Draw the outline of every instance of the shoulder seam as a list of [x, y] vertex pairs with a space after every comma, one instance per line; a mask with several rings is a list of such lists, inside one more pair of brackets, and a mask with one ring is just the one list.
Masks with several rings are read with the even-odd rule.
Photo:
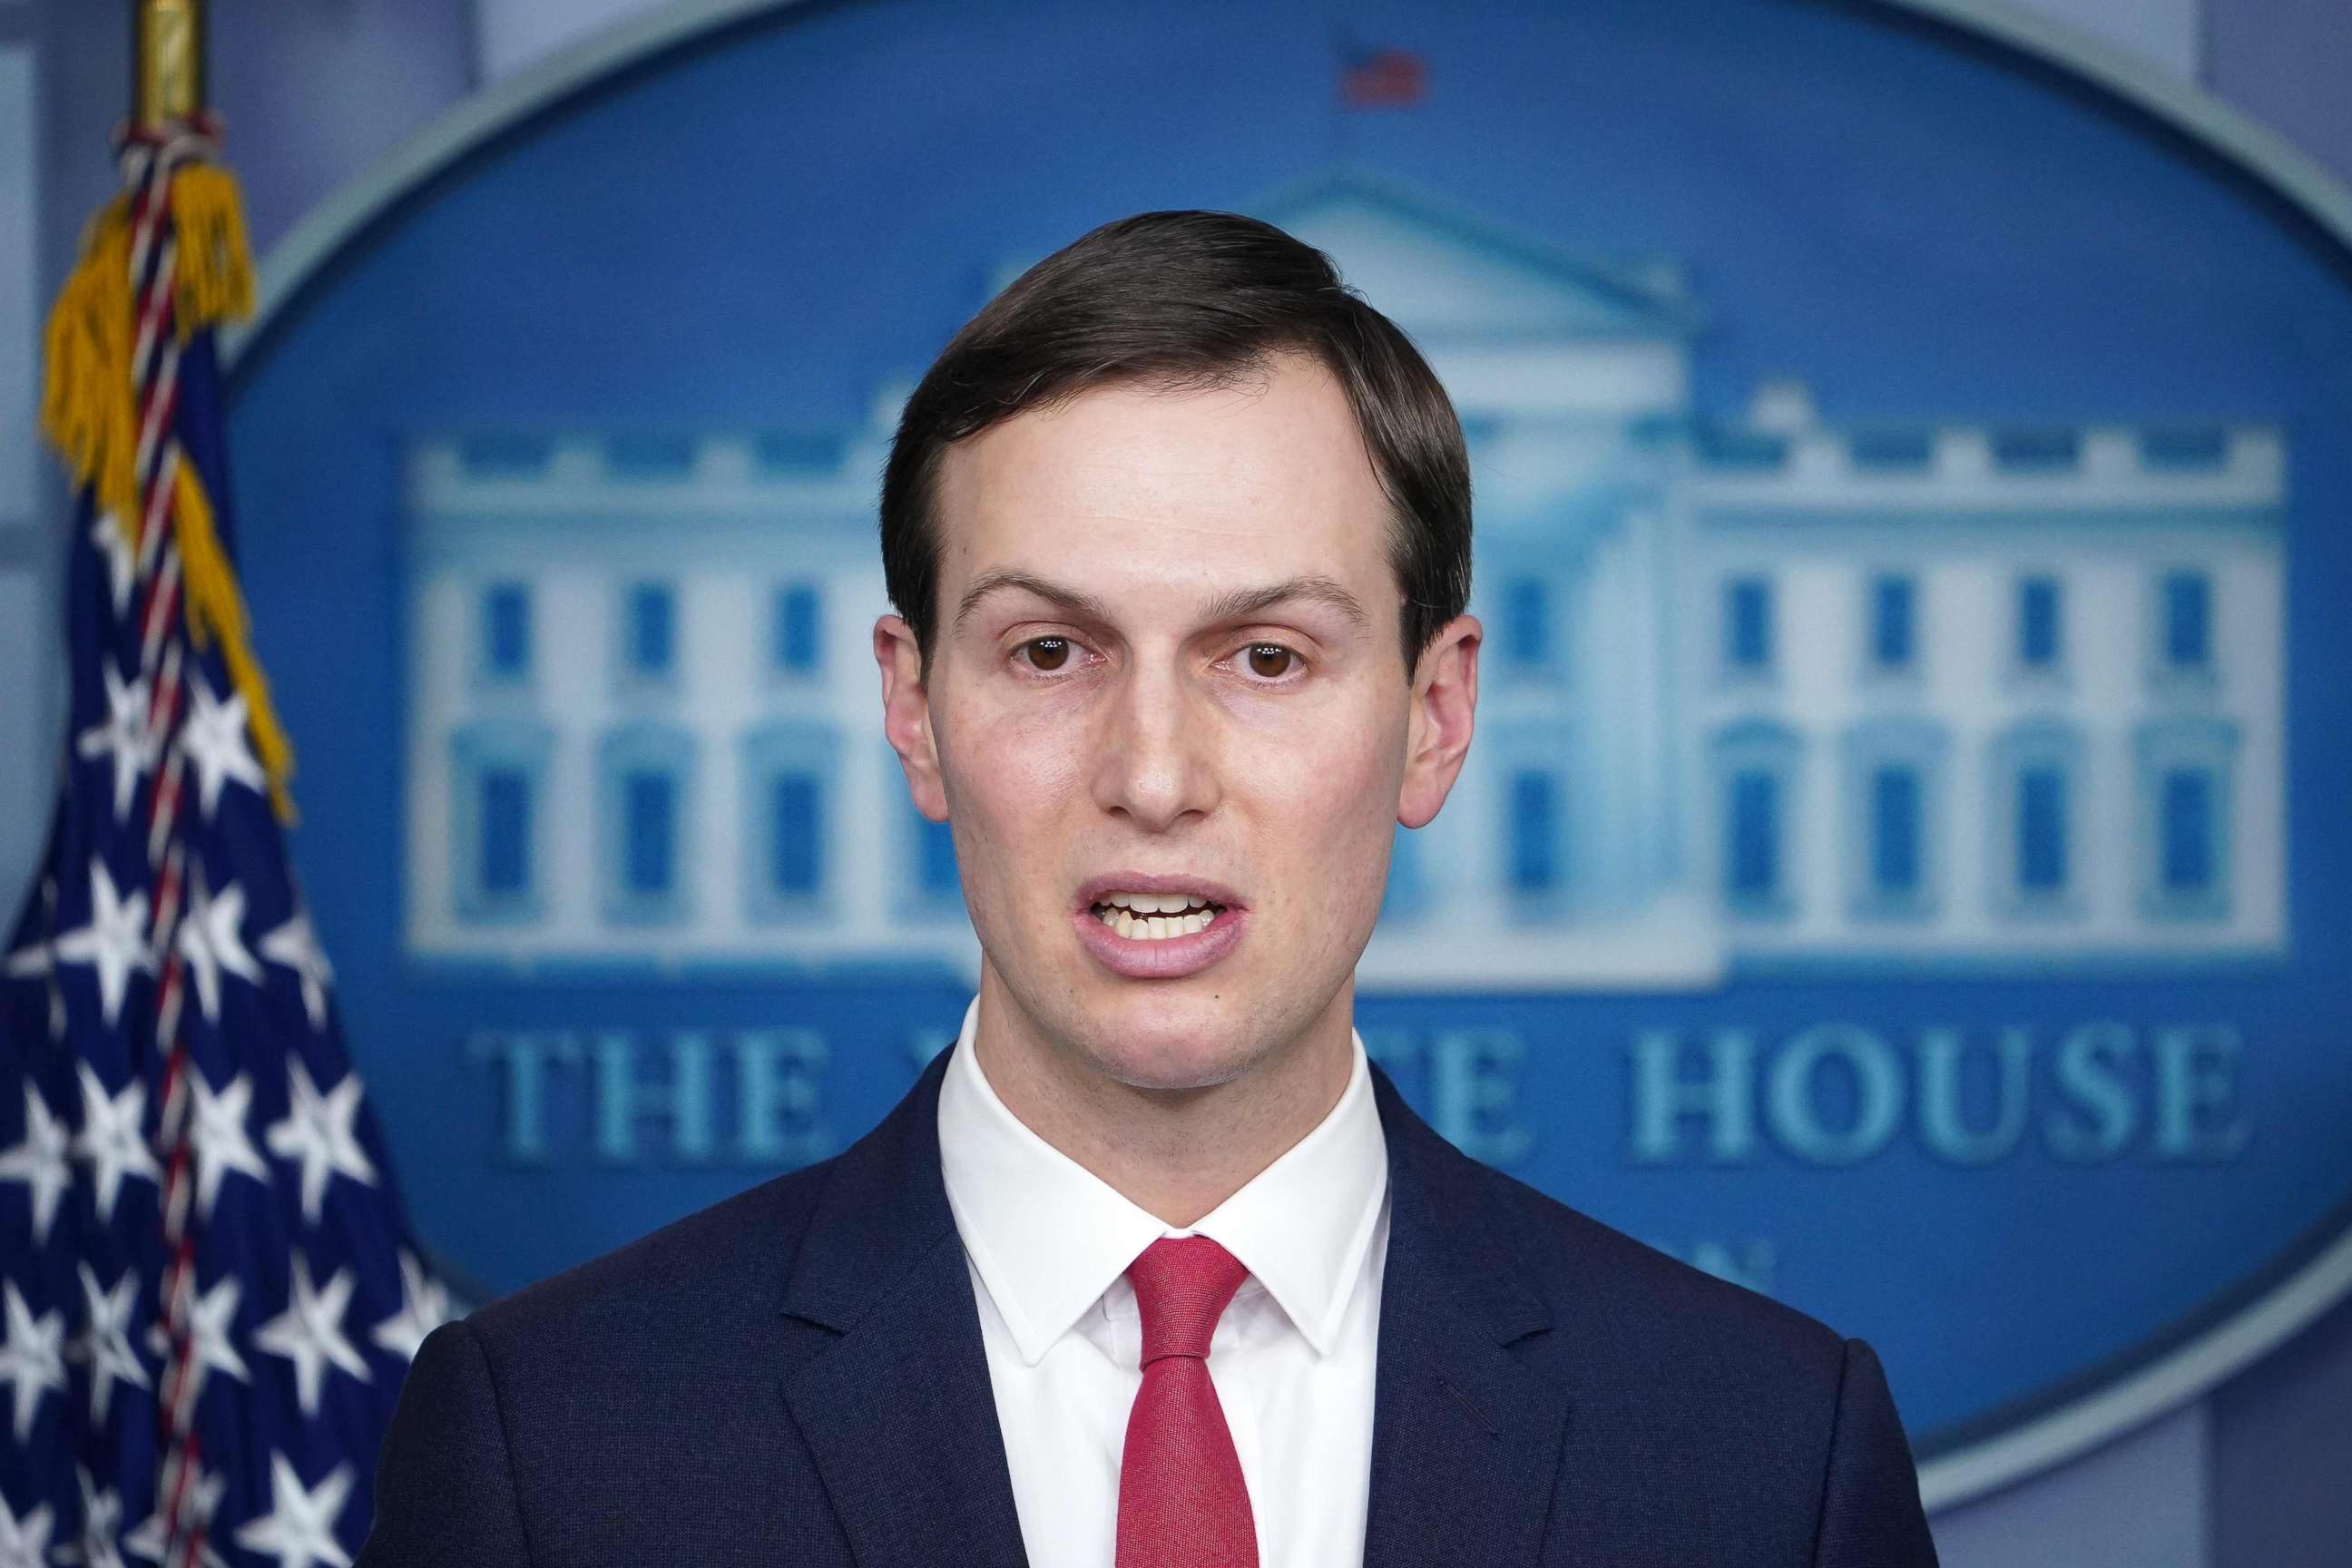
[[1835, 1455], [1843, 1410], [1843, 1390], [1853, 1359], [1853, 1340], [1842, 1340], [1839, 1378], [1832, 1404], [1828, 1444], [1826, 1447], [1812, 1546], [1808, 1560], [1818, 1565], [1829, 1507], [1831, 1485], [1835, 1465]]
[[498, 1425], [517, 1531], [521, 1540], [526, 1567], [534, 1560], [527, 1518], [521, 1505], [517, 1463], [511, 1437], [511, 1428], [502, 1381], [488, 1353], [487, 1345], [468, 1322], [461, 1320], [457, 1326], [480, 1362], [491, 1392], [493, 1414]]

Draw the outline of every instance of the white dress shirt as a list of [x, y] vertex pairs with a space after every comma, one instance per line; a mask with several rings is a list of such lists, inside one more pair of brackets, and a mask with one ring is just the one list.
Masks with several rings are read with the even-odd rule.
[[980, 1003], [972, 999], [941, 1087], [938, 1120], [944, 1185], [970, 1267], [1020, 1526], [1031, 1568], [1112, 1568], [1119, 1475], [1128, 1417], [1140, 1383], [1140, 1323], [1127, 1265], [1158, 1237], [1207, 1235], [1250, 1270], [1215, 1329], [1207, 1363], [1250, 1495], [1261, 1568], [1321, 1568], [1360, 1562], [1366, 1517], [1381, 1289], [1388, 1227], [1388, 1157], [1360, 1035], [1347, 1087], [1324, 1121], [1191, 1228], [1168, 1226], [1039, 1137], [1003, 1106], [978, 1065], [973, 1047]]

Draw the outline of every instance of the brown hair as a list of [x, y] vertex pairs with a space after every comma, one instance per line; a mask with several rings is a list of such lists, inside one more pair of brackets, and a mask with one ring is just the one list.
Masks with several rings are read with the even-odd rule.
[[916, 637], [927, 679], [935, 635], [939, 548], [933, 507], [938, 471], [946, 448], [1002, 421], [1113, 383], [1145, 381], [1202, 391], [1236, 383], [1282, 353], [1308, 353], [1330, 371], [1345, 391], [1393, 516], [1388, 555], [1403, 597], [1400, 631], [1409, 681], [1423, 648], [1467, 605], [1471, 577], [1471, 485], [1465, 443], [1450, 398], [1404, 333], [1341, 281], [1328, 257], [1267, 223], [1230, 213], [1160, 210], [1107, 223], [1028, 269], [965, 324], [937, 358], [903, 406], [881, 488], [880, 534], [887, 595]]

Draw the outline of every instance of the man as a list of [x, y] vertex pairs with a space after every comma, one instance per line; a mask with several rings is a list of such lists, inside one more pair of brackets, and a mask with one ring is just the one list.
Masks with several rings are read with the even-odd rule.
[[1864, 1345], [1649, 1250], [1455, 1152], [1404, 1104], [1352, 1029], [1353, 970], [1377, 918], [1393, 828], [1435, 816], [1471, 744], [1481, 627], [1469, 615], [1468, 459], [1451, 404], [1402, 334], [1339, 284], [1323, 256], [1265, 225], [1229, 215], [1156, 212], [1104, 226], [1030, 270], [955, 337], [908, 402], [882, 488], [882, 544], [894, 615], [875, 627], [887, 730], [919, 808], [951, 826], [983, 970], [961, 1037], [857, 1145], [436, 1331], [417, 1358], [383, 1455], [368, 1566], [484, 1563], [1034, 1563], [1038, 1568], [1445, 1563], [1888, 1568], [1933, 1563], [1908, 1451], [1878, 1363]]

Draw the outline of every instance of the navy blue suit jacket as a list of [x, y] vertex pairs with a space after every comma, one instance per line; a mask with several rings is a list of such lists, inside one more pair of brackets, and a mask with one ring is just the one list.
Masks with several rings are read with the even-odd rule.
[[[380, 1460], [376, 1521], [358, 1568], [739, 1563], [799, 1568], [928, 1564], [1005, 1568], [1025, 1562], [971, 1279], [941, 1181], [935, 1117], [945, 1052], [883, 1122], [842, 1155], [775, 1180], [435, 1331], [413, 1364]], [[1575, 1564], [1584, 1568], [1915, 1568], [1934, 1563], [1908, 1449], [1876, 1357], [1804, 1316], [1672, 1260], [1463, 1155], [1416, 1116], [1377, 1065], [1370, 1072], [1391, 1161], [1391, 1225], [1381, 1305], [1365, 1566]]]

